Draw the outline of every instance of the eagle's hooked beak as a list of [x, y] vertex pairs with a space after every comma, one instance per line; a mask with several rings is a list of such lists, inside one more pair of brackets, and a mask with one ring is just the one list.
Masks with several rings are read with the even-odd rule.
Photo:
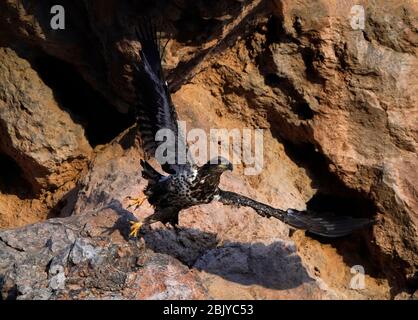
[[233, 166], [232, 163], [228, 162], [229, 163], [222, 163], [219, 165], [222, 169], [227, 170], [233, 171], [231, 170], [233, 170]]

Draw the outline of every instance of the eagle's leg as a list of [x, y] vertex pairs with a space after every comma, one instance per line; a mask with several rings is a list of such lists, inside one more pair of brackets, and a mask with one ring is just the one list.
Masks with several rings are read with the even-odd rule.
[[180, 225], [179, 227], [178, 223], [174, 223], [168, 222], [164, 224], [166, 228], [174, 231], [177, 233], [180, 229]]
[[137, 221], [129, 221], [131, 225], [130, 230], [129, 236], [132, 237], [137, 237], [138, 233], [140, 230], [143, 224], [143, 222]]
[[130, 230], [129, 236], [132, 237], [137, 237], [143, 225], [150, 225], [158, 221], [154, 217], [154, 215], [152, 215], [145, 218], [141, 221], [132, 221], [134, 220], [129, 221], [131, 225]]
[[125, 199], [129, 199], [130, 201], [130, 203], [127, 208], [128, 209], [134, 206], [135, 206], [134, 210], [138, 209], [146, 199], [147, 197], [143, 194], [135, 198], [130, 196], [129, 196]]

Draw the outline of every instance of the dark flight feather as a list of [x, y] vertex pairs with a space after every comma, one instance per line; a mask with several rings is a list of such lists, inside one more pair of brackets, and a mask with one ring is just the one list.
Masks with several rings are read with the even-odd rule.
[[346, 216], [337, 216], [330, 214], [320, 214], [310, 211], [300, 211], [293, 209], [283, 210], [277, 209], [244, 196], [233, 192], [219, 190], [219, 201], [228, 205], [245, 206], [253, 208], [257, 213], [265, 217], [273, 217], [278, 219], [295, 228], [305, 230], [314, 234], [332, 238], [344, 236], [350, 234], [356, 230], [372, 224], [372, 220], [364, 218], [354, 218]]
[[170, 174], [180, 171], [182, 166], [188, 166], [188, 162], [180, 166], [177, 151], [179, 147], [187, 152], [187, 148], [185, 140], [179, 131], [177, 121], [178, 117], [170, 95], [168, 85], [165, 79], [161, 61], [163, 53], [161, 46], [161, 40], [158, 38], [155, 24], [153, 18], [141, 18], [136, 31], [137, 38], [141, 44], [141, 49], [140, 53], [141, 63], [137, 65], [134, 74], [134, 79], [139, 92], [139, 100], [136, 108], [138, 116], [138, 122], [139, 130], [144, 150], [148, 157], [154, 157], [157, 149], [164, 141], [157, 141], [156, 136], [157, 132], [162, 129], [170, 129], [176, 138], [174, 145], [169, 145], [167, 151], [176, 156], [172, 164], [162, 164], [163, 170]]

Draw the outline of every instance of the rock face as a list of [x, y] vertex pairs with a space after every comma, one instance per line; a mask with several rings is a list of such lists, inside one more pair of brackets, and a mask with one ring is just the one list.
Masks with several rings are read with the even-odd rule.
[[[373, 201], [380, 222], [374, 232], [377, 244], [384, 254], [397, 257], [398, 263], [405, 264], [407, 277], [416, 278], [418, 245], [417, 167], [418, 163], [417, 149], [418, 145], [418, 102], [416, 93], [418, 88], [418, 64], [417, 3], [411, 1], [401, 5], [395, 1], [386, 2], [381, 6], [377, 4], [365, 5], [365, 30], [353, 30], [346, 16], [353, 4], [349, 1], [331, 7], [326, 1], [320, 1], [313, 6], [309, 5], [296, 6], [290, 1], [276, 1], [277, 14], [283, 18], [284, 34], [291, 38], [297, 38], [299, 50], [286, 54], [293, 46], [281, 43], [271, 45], [274, 73], [280, 83], [282, 77], [299, 93], [303, 103], [311, 109], [311, 116], [298, 122], [307, 129], [306, 140], [315, 145], [327, 160], [331, 171], [336, 174], [343, 183], [351, 189], [359, 191]], [[298, 68], [294, 60], [306, 62], [302, 68]], [[309, 72], [311, 79], [305, 80]], [[287, 138], [293, 140], [291, 132]], [[314, 11], [313, 15], [307, 13]]]
[[[26, 180], [26, 184], [21, 184], [23, 188], [10, 188], [10, 181], [3, 184], [0, 190], [0, 203], [1, 213], [0, 220], [3, 226], [22, 224], [37, 221], [27, 215], [33, 214], [34, 218], [45, 217], [46, 208], [55, 206], [60, 196], [74, 188], [74, 180], [87, 165], [92, 149], [84, 135], [84, 131], [81, 125], [74, 123], [69, 114], [60, 108], [53, 96], [53, 92], [42, 81], [27, 61], [22, 59], [12, 50], [8, 48], [0, 48], [0, 134], [1, 138], [0, 151], [5, 156], [14, 160], [19, 169], [15, 172], [10, 173], [10, 164], [6, 162], [2, 170], [2, 174], [11, 176], [10, 180]], [[21, 176], [13, 176], [19, 172]]]
[[[365, 16], [364, 29], [356, 15], [361, 14], [354, 0], [336, 2], [321, 0], [309, 3], [284, 0], [222, 1], [208, 5], [206, 1], [144, 1], [139, 4], [110, 0], [106, 1], [62, 1], [66, 14], [66, 30], [52, 30], [49, 24], [51, 1], [22, 4], [18, 1], [0, 2], [0, 135], [0, 160], [15, 171], [0, 180], [0, 225], [5, 227], [22, 225], [58, 215], [62, 217], [19, 229], [0, 231], [0, 288], [3, 298], [234, 298], [372, 298], [407, 297], [417, 289], [418, 255], [418, 148], [418, 76], [418, 7], [415, 1], [379, 1], [362, 4]], [[255, 198], [281, 208], [318, 209], [377, 218], [373, 229], [328, 244], [298, 232], [290, 236], [288, 228], [280, 222], [261, 218], [249, 209], [228, 208], [216, 203], [189, 209], [181, 213], [179, 233], [159, 225], [145, 232], [143, 241], [127, 240], [127, 220], [134, 213], [138, 218], [153, 212], [145, 205], [130, 214], [125, 197], [136, 195], [146, 185], [139, 173], [139, 161], [143, 156], [134, 136], [135, 127], [128, 128], [110, 143], [92, 149], [83, 132], [89, 128], [74, 116], [75, 105], [64, 108], [43, 80], [43, 72], [36, 72], [36, 55], [58, 59], [83, 78], [89, 91], [98, 91], [115, 110], [125, 113], [137, 97], [132, 84], [131, 65], [139, 59], [133, 26], [140, 12], [158, 12], [166, 22], [162, 27], [166, 37], [173, 39], [167, 45], [164, 63], [180, 118], [187, 121], [188, 128], [264, 129], [263, 169], [259, 175], [243, 176], [243, 165], [222, 179], [223, 187]], [[350, 290], [352, 265], [362, 265], [365, 270], [365, 289]], [[102, 234], [99, 228], [112, 229], [109, 234]]]
[[[2, 126], [2, 151], [15, 159], [23, 171], [24, 176], [29, 179], [35, 193], [43, 189], [56, 189], [78, 174], [81, 166], [75, 163], [86, 161], [92, 151], [84, 135], [83, 128], [73, 122], [69, 114], [60, 108], [55, 101], [51, 90], [43, 83], [32, 69], [27, 61], [21, 59], [10, 49], [2, 48], [0, 52], [1, 58], [1, 78], [0, 114]], [[75, 168], [72, 174], [68, 168]]]

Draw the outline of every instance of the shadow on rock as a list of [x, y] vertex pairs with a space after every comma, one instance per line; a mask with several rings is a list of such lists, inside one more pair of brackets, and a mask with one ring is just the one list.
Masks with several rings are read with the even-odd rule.
[[227, 280], [245, 285], [259, 285], [269, 289], [283, 290], [295, 288], [305, 283], [316, 282], [308, 274], [299, 257], [296, 252], [295, 246], [291, 243], [282, 241], [277, 241], [268, 245], [261, 243], [227, 243], [223, 246], [209, 251], [195, 262], [194, 267], [209, 273], [218, 275]]
[[113, 199], [107, 207], [114, 210], [118, 214], [118, 218], [112, 226], [103, 231], [105, 233], [110, 234], [116, 231], [118, 231], [123, 238], [128, 242], [130, 238], [129, 235], [130, 227], [129, 229], [130, 223], [128, 222], [137, 220], [135, 216], [129, 211], [124, 208], [120, 202], [120, 201]]
[[[245, 285], [259, 285], [271, 289], [282, 290], [295, 288], [303, 284], [315, 281], [308, 274], [296, 252], [294, 242], [284, 241], [276, 241], [270, 244], [256, 243], [225, 242], [221, 243], [216, 234], [202, 231], [192, 228], [180, 228], [176, 229], [163, 226], [155, 229], [145, 228], [141, 233], [147, 247], [155, 252], [162, 253], [172, 256], [181, 261], [188, 266], [210, 274], [217, 275], [229, 281]], [[122, 208], [121, 204], [116, 200], [112, 202], [112, 207], [122, 216], [112, 229], [118, 229], [126, 238], [129, 230], [128, 218], [133, 216], [130, 212]]]
[[258, 285], [272, 289], [283, 290], [297, 287], [305, 283], [314, 281], [308, 274], [304, 267], [293, 243], [284, 241], [277, 241], [270, 244], [256, 243], [225, 242], [220, 246], [216, 234], [201, 231], [191, 228], [183, 228], [176, 230], [162, 228], [155, 230], [146, 230], [143, 236], [147, 247], [156, 252], [168, 254], [178, 259], [189, 266], [208, 273], [217, 275], [229, 281], [245, 285]]

